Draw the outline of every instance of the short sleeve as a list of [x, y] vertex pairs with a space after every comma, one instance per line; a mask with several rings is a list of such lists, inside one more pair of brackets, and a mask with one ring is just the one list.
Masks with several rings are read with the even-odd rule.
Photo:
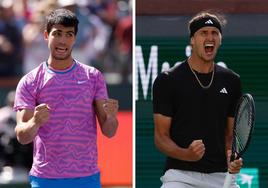
[[233, 117], [235, 116], [235, 112], [237, 104], [238, 104], [239, 100], [242, 95], [242, 88], [240, 78], [239, 76], [236, 76], [234, 80], [232, 81], [233, 87], [232, 85], [233, 89], [234, 92], [232, 93], [231, 100], [228, 112], [228, 117]]
[[153, 110], [155, 114], [160, 114], [171, 117], [173, 116], [172, 95], [172, 88], [170, 83], [170, 79], [171, 79], [169, 75], [165, 73], [162, 73], [158, 75], [154, 82], [153, 87]]
[[102, 76], [101, 72], [97, 71], [96, 78], [96, 90], [94, 99], [97, 100], [103, 99], [107, 99], [108, 97], [107, 89], [105, 81], [103, 75]]
[[34, 84], [31, 84], [31, 82], [28, 82], [27, 78], [25, 75], [20, 81], [17, 86], [16, 91], [15, 99], [14, 104], [14, 110], [17, 111], [21, 109], [34, 109], [36, 105], [36, 100], [35, 91], [36, 91], [33, 87]]

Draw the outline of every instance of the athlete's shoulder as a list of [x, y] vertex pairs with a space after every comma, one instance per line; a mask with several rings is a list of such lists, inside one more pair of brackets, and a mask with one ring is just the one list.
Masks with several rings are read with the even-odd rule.
[[45, 62], [42, 62], [42, 63], [28, 73], [23, 76], [20, 81], [20, 82], [24, 82], [30, 84], [34, 82], [38, 79], [40, 79], [41, 75], [43, 75], [46, 70], [45, 71], [46, 67], [44, 65]]
[[79, 71], [80, 71], [92, 76], [97, 76], [95, 75], [101, 74], [100, 70], [99, 70], [96, 68], [92, 66], [84, 64], [76, 60], [75, 60]]
[[175, 76], [176, 78], [178, 75], [179, 74], [185, 73], [185, 69], [187, 69], [187, 61], [182, 61], [184, 62], [177, 63], [172, 67], [168, 70], [167, 71], [163, 71], [163, 74], [169, 75], [171, 77]]
[[163, 71], [159, 74], [158, 75], [155, 80], [155, 84], [171, 84], [175, 81], [174, 79], [181, 77], [179, 76], [185, 73], [185, 69], [187, 68], [187, 65], [185, 61], [183, 62], [175, 64], [172, 68], [171, 68], [165, 71]]
[[27, 90], [28, 91], [32, 92], [36, 91], [37, 88], [40, 87], [41, 83], [43, 82], [45, 69], [44, 62], [37, 67], [22, 77], [19, 82], [17, 86], [17, 91]]
[[230, 69], [226, 67], [225, 67], [215, 64], [216, 65], [216, 69], [218, 73], [223, 75], [226, 76], [236, 79], [240, 79], [240, 75], [232, 70], [233, 69]]

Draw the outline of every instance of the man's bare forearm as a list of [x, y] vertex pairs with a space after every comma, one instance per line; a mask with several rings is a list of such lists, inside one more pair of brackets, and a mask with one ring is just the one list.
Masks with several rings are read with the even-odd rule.
[[27, 122], [22, 122], [18, 123], [15, 129], [16, 134], [18, 141], [22, 144], [28, 144], [32, 142], [36, 135], [40, 126], [34, 123], [33, 119], [31, 119]]
[[116, 117], [117, 116], [108, 116], [101, 127], [102, 131], [103, 134], [109, 138], [113, 137], [116, 133], [118, 126], [118, 121]]
[[114, 116], [109, 116], [111, 117], [107, 117], [105, 122], [103, 123], [102, 128], [102, 133], [109, 138], [113, 137], [115, 134], [117, 130], [118, 125], [118, 121], [116, 117]]

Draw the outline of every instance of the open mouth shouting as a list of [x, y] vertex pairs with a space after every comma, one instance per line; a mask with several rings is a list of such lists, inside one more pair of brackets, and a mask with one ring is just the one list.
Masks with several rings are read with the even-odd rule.
[[205, 46], [205, 53], [208, 55], [213, 55], [214, 49], [214, 44], [212, 43], [206, 43]]

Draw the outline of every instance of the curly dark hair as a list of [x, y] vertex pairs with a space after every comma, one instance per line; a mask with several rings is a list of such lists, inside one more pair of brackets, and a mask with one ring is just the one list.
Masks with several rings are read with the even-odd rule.
[[76, 35], [78, 31], [78, 27], [79, 21], [74, 13], [69, 10], [61, 8], [62, 9], [57, 9], [53, 11], [46, 17], [46, 21], [45, 28], [48, 33], [50, 33], [51, 30], [54, 25], [62, 25], [66, 27], [74, 27], [75, 31], [75, 35]]

